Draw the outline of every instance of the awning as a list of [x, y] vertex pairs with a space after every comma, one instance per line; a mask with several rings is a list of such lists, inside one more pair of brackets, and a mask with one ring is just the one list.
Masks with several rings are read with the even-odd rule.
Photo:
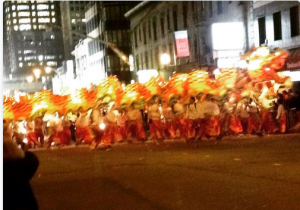
[[290, 53], [286, 60], [286, 69], [289, 70], [296, 70], [300, 69], [300, 48], [295, 48], [297, 49], [293, 49], [288, 52]]

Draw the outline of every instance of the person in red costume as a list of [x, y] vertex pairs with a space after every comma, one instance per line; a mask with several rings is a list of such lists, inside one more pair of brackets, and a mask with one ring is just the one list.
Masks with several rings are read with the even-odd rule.
[[198, 115], [197, 109], [197, 105], [195, 102], [195, 97], [190, 97], [189, 102], [186, 109], [186, 116], [187, 125], [186, 130], [187, 140], [190, 140], [195, 139], [196, 133], [196, 126]]
[[117, 118], [117, 122], [118, 132], [121, 134], [122, 138], [120, 141], [120, 142], [126, 140], [127, 140], [127, 130], [126, 123], [128, 119], [128, 118], [124, 109], [122, 109], [124, 108], [120, 109], [119, 114]]
[[140, 141], [145, 141], [146, 139], [146, 134], [144, 130], [141, 112], [140, 111], [135, 105], [133, 102], [128, 108], [127, 113], [128, 120], [126, 124], [127, 125], [128, 133], [127, 139], [131, 140], [134, 138], [135, 138]]
[[75, 123], [76, 129], [76, 145], [80, 144], [83, 140], [86, 143], [90, 143], [93, 141], [90, 128], [90, 119], [88, 115], [87, 111], [85, 111], [81, 108], [79, 108], [79, 116], [76, 121]]
[[44, 143], [44, 134], [45, 126], [43, 120], [43, 115], [40, 111], [39, 116], [37, 116], [34, 120], [34, 130], [36, 137], [39, 141], [40, 142], [42, 147], [43, 147]]
[[28, 142], [27, 145], [28, 143], [28, 148], [31, 148], [33, 142], [35, 148], [35, 146], [36, 146], [40, 147], [41, 145], [41, 144], [38, 140], [34, 131], [34, 122], [32, 118], [28, 118], [26, 121], [26, 137]]
[[257, 104], [256, 104], [252, 98], [250, 98], [249, 101], [248, 105], [247, 103], [247, 107], [249, 110], [249, 116], [247, 126], [247, 133], [249, 134], [253, 134], [255, 133], [260, 134], [262, 130], [262, 120], [260, 116]]
[[280, 130], [281, 133], [285, 133], [286, 132], [287, 120], [287, 115], [283, 105], [283, 101], [281, 100], [279, 100], [277, 101], [278, 105], [277, 114], [276, 119], [278, 122]]
[[197, 107], [197, 113], [196, 128], [195, 126], [196, 132], [195, 139], [200, 141], [205, 133], [205, 125], [204, 108], [204, 104], [202, 100], [202, 94], [199, 94], [197, 97], [198, 101], [197, 102], [196, 109]]
[[173, 110], [175, 117], [175, 124], [176, 134], [176, 138], [182, 138], [187, 139], [187, 135], [186, 131], [187, 123], [185, 116], [186, 111], [184, 106], [181, 101], [181, 99], [179, 96], [178, 98], [174, 105], [173, 106]]
[[164, 102], [163, 105], [162, 109], [162, 113], [164, 118], [164, 134], [165, 138], [174, 139], [176, 134], [175, 127], [175, 116], [172, 109], [167, 102]]
[[220, 109], [213, 96], [207, 96], [204, 105], [205, 124], [205, 133], [208, 138], [213, 137], [218, 138], [220, 134]]
[[270, 98], [270, 96], [264, 96], [261, 101], [261, 112], [262, 126], [265, 132], [265, 133], [270, 134], [278, 132], [279, 130], [274, 121], [270, 111], [272, 107], [271, 106], [273, 99]]
[[149, 105], [148, 110], [148, 117], [149, 121], [150, 133], [151, 139], [154, 139], [158, 141], [163, 141], [163, 125], [161, 119], [161, 108], [159, 102], [159, 101], [157, 98]]

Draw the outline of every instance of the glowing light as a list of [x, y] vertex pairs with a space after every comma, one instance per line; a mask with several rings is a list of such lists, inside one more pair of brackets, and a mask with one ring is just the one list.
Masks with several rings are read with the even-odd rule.
[[131, 84], [135, 83], [135, 80], [131, 80]]
[[37, 110], [45, 108], [48, 108], [48, 105], [42, 104], [38, 104], [40, 105], [36, 105], [33, 109], [31, 113], [35, 113]]
[[266, 71], [269, 71], [271, 69], [269, 68], [265, 68]]
[[219, 69], [218, 68], [214, 70], [213, 73], [213, 74], [218, 75], [222, 74], [221, 73]]
[[45, 83], [46, 81], [46, 79], [43, 75], [42, 77], [42, 83]]
[[255, 70], [260, 68], [260, 63], [263, 61], [259, 59], [256, 60], [254, 60], [250, 61], [248, 68], [248, 70]]
[[101, 122], [99, 125], [99, 128], [102, 130], [104, 130], [106, 126], [105, 123]]
[[270, 53], [270, 52], [269, 48], [265, 47], [260, 47], [256, 50], [256, 54], [259, 56], [261, 56], [265, 57], [269, 55]]
[[37, 79], [40, 78], [41, 70], [39, 69], [34, 69], [33, 71], [35, 76]]
[[170, 55], [166, 54], [168, 53], [163, 53], [160, 58], [160, 60], [161, 64], [166, 65], [170, 64], [171, 58], [170, 60]]
[[51, 73], [52, 70], [51, 67], [47, 67], [46, 66], [45, 71], [47, 74]]
[[27, 144], [28, 142], [27, 138], [24, 138], [23, 141], [23, 143]]
[[33, 76], [29, 76], [25, 79], [30, 83], [33, 82]]

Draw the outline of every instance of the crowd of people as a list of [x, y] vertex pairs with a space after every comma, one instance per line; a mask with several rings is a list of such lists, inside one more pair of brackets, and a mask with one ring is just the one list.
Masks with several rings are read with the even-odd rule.
[[229, 135], [250, 134], [259, 135], [279, 133], [286, 133], [299, 128], [300, 116], [300, 96], [299, 92], [295, 93], [291, 90], [276, 94], [276, 98], [270, 98], [266, 96], [259, 99], [251, 98], [247, 97], [239, 98], [232, 96], [220, 99], [213, 95], [207, 94], [200, 94], [195, 97], [190, 97], [188, 101], [184, 100], [181, 96], [174, 97], [168, 101], [164, 101], [158, 96], [154, 96], [146, 103], [141, 106], [137, 103], [133, 103], [129, 105], [116, 107], [114, 104], [102, 103], [101, 102], [86, 111], [81, 108], [75, 111], [70, 110], [66, 115], [60, 115], [59, 111], [52, 113], [47, 113], [39, 112], [38, 116], [32, 117], [25, 120], [15, 120], [4, 122], [6, 131], [11, 130], [10, 138], [17, 142], [22, 148], [39, 147], [46, 146], [48, 149], [52, 145], [62, 146], [70, 144], [72, 141], [77, 145], [83, 143], [90, 144], [91, 149], [97, 148], [99, 144], [103, 144], [106, 149], [110, 149], [113, 143], [128, 141], [144, 141], [151, 139], [159, 142], [165, 139], [183, 139], [187, 141], [200, 140], [208, 140], [213, 139], [220, 140], [224, 136]]

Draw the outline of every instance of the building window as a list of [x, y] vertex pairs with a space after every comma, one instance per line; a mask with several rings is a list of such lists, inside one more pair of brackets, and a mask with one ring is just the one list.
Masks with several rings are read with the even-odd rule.
[[142, 29], [140, 25], [139, 30], [139, 41], [142, 42]]
[[151, 38], [151, 23], [149, 19], [148, 24], [148, 36], [150, 40]]
[[280, 40], [282, 39], [282, 35], [281, 20], [281, 12], [275, 12], [277, 13], [273, 13], [273, 18], [274, 34], [274, 40], [277, 41], [275, 40]]
[[165, 28], [164, 23], [164, 14], [162, 14], [160, 18], [161, 32], [162, 37], [166, 36], [165, 35], [165, 33], [164, 26]]
[[146, 25], [144, 25], [143, 28], [143, 32], [144, 44], [148, 44], [147, 43], [146, 37], [147, 39], [146, 34]]
[[50, 22], [50, 18], [39, 18], [38, 21], [40, 23], [49, 23]]
[[153, 29], [154, 40], [157, 40], [157, 33], [156, 22], [156, 18], [154, 17], [152, 21], [152, 25]]
[[174, 31], [177, 31], [178, 30], [177, 17], [177, 6], [174, 6], [173, 9], [173, 21]]
[[170, 30], [170, 13], [168, 9], [167, 12], [167, 29]]
[[[49, 8], [48, 5], [41, 4], [37, 5], [37, 10], [48, 10]], [[32, 8], [33, 10], [34, 8]], [[33, 6], [34, 7], [34, 6]]]
[[290, 19], [291, 33], [291, 37], [298, 36], [300, 34], [299, 25], [299, 6], [295, 6], [290, 8]]
[[260, 17], [262, 18], [258, 18], [259, 35], [259, 45], [261, 45], [265, 43], [266, 39], [266, 30], [265, 21], [265, 17]]
[[183, 4], [183, 27], [186, 28], [187, 28], [187, 9], [188, 11], [187, 7], [187, 3], [189, 2], [185, 2], [181, 3]]
[[218, 14], [221, 14], [222, 12], [222, 1], [218, 1], [217, 4]]
[[41, 11], [37, 13], [39, 17], [40, 16], [49, 16], [50, 14], [50, 12], [46, 11]]
[[30, 12], [19, 12], [18, 15], [20, 17], [29, 17], [30, 16]]
[[136, 49], [138, 47], [137, 36], [137, 28], [134, 32], [134, 37], [135, 45]]
[[26, 18], [24, 19], [19, 19], [19, 23], [30, 23], [30, 18]]
[[213, 15], [213, 2], [212, 1], [208, 1], [209, 13], [210, 17], [214, 16]]

